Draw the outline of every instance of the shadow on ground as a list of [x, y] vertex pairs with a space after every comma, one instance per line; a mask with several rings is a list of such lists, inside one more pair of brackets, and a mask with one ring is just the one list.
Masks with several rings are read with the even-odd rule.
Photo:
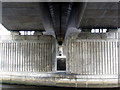
[[120, 90], [120, 88], [71, 88], [57, 87], [53, 87], [39, 86], [33, 86], [25, 85], [21, 85], [13, 84], [15, 85], [11, 84], [2, 84], [2, 90]]

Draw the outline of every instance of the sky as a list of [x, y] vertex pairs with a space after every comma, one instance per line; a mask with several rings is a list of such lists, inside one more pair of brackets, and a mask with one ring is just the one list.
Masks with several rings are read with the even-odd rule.
[[8, 31], [1, 23], [0, 25], [0, 35], [10, 35], [10, 31]]
[[91, 33], [106, 33], [107, 29], [93, 29], [92, 28]]

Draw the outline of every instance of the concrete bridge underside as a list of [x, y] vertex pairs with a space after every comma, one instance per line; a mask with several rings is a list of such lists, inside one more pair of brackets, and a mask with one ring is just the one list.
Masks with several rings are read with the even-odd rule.
[[[60, 42], [64, 42], [65, 37], [69, 36], [70, 33], [69, 32], [73, 33], [74, 32], [79, 32], [79, 29], [83, 31], [88, 31], [93, 28], [103, 28], [114, 29], [119, 28], [119, 3], [117, 2], [65, 2], [50, 2], [46, 3], [40, 2], [2, 2], [2, 23], [8, 30], [12, 31], [29, 30], [33, 30], [42, 32], [44, 31], [48, 32], [54, 36], [56, 36], [57, 41], [60, 43]], [[70, 30], [72, 29], [70, 28], [76, 28], [74, 29]]]
[[[120, 56], [119, 49], [120, 51], [120, 40], [119, 17], [119, 2], [1, 2], [2, 8], [2, 23], [10, 32], [11, 30], [11, 35], [5, 36], [0, 35], [0, 81], [3, 83], [12, 83], [32, 85], [43, 85], [52, 86], [75, 87], [97, 87], [101, 88], [108, 87], [119, 87], [120, 83], [119, 81], [120, 70], [119, 66]], [[20, 35], [19, 31], [35, 31], [35, 35]], [[99, 30], [98, 32], [91, 32], [92, 29]], [[104, 29], [108, 30], [106, 32], [100, 31]], [[60, 66], [65, 67], [61, 69], [57, 67]], [[57, 63], [59, 59], [60, 63]]]

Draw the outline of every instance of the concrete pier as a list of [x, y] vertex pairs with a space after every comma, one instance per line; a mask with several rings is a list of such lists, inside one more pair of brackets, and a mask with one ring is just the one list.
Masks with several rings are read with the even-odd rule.
[[119, 60], [119, 32], [111, 32], [99, 34], [91, 33], [82, 33], [82, 31], [76, 39], [71, 37], [67, 41], [66, 45], [63, 46], [63, 52], [66, 57], [66, 70], [57, 72], [57, 62], [56, 55], [58, 55], [57, 51], [57, 47], [56, 40], [51, 36], [36, 35], [30, 36], [19, 35], [1, 36], [0, 39], [0, 73], [0, 80], [4, 83], [15, 83], [19, 84], [36, 85], [56, 86], [69, 87], [97, 87], [101, 88], [112, 87], [119, 87], [119, 70], [118, 66]]
[[77, 39], [72, 39], [72, 38], [68, 40], [66, 46], [67, 64], [67, 71], [71, 73], [85, 75], [118, 75], [118, 63], [119, 43], [119, 39], [118, 32], [111, 32], [99, 34], [100, 33], [87, 33], [83, 32], [85, 33], [80, 33]]
[[52, 54], [53, 56], [55, 52], [54, 48], [55, 46], [54, 42], [55, 42], [52, 36], [29, 36], [11, 35], [9, 36], [1, 36], [0, 39], [0, 71], [3, 72], [45, 72], [52, 71], [52, 70], [54, 67], [53, 63], [54, 61], [52, 57]]

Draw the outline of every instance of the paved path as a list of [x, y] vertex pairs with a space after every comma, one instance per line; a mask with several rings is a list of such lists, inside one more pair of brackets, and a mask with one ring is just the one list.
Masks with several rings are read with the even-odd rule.
[[[19, 85], [12, 85], [6, 84], [2, 84], [2, 90], [96, 90], [96, 88], [92, 89], [94, 88], [88, 88], [90, 89], [86, 88], [69, 88], [55, 87], [49, 87], [37, 86], [33, 86]], [[120, 90], [120, 88], [106, 88], [98, 89], [97, 87], [97, 90]], [[1, 88], [1, 84], [0, 86]]]

